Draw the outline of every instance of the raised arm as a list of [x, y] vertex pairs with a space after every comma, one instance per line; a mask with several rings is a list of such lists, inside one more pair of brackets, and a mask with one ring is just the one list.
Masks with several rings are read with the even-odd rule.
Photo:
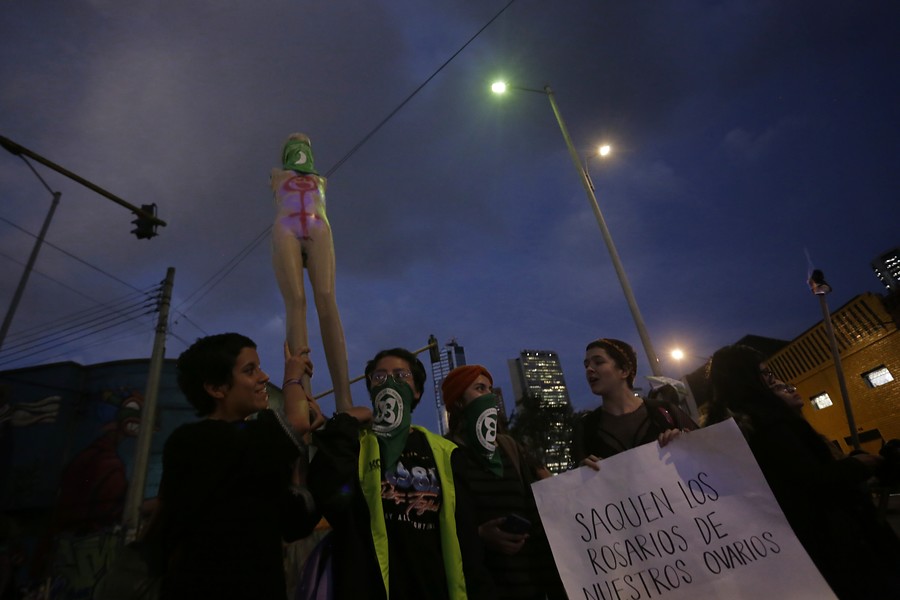
[[[305, 435], [322, 424], [321, 411], [315, 401], [308, 396], [302, 384], [303, 376], [312, 376], [313, 366], [309, 358], [310, 348], [306, 347], [298, 348], [296, 352], [292, 353], [286, 340], [284, 344], [285, 364], [282, 390], [284, 401], [284, 411], [288, 422], [293, 430], [301, 437]], [[311, 415], [311, 411], [315, 411], [316, 414]]]

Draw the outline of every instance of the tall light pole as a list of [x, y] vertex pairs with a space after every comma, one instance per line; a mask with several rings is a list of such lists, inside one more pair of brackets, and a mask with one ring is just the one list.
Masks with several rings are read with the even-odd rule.
[[858, 452], [861, 448], [854, 415], [841, 362], [840, 354], [835, 336], [830, 313], [825, 296], [833, 290], [825, 280], [821, 270], [816, 269], [812, 271], [808, 280], [808, 284], [812, 293], [818, 297], [823, 316], [823, 322], [830, 344], [834, 365], [848, 425], [852, 447]]
[[544, 86], [543, 90], [539, 90], [508, 85], [502, 82], [496, 82], [490, 87], [494, 93], [503, 94], [508, 88], [543, 94], [547, 96], [574, 165], [578, 173], [595, 216], [637, 329], [652, 372], [656, 376], [662, 376], [659, 360], [654, 349], [628, 279], [611, 236], [609, 229], [601, 212], [596, 198], [594, 189], [587, 172], [586, 168], [582, 166], [556, 102], [554, 93], [549, 85]]

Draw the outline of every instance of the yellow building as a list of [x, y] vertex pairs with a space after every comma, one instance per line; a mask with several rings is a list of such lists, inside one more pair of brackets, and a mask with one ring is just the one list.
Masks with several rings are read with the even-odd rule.
[[[893, 301], [876, 294], [866, 293], [854, 298], [831, 314], [832, 322], [850, 402], [862, 448], [877, 454], [883, 441], [900, 437], [900, 337], [896, 319], [886, 303]], [[780, 379], [794, 384], [806, 401], [803, 410], [804, 415], [814, 428], [845, 451], [852, 450], [850, 431], [832, 355], [831, 346], [824, 322], [820, 321], [768, 359], [768, 364]]]

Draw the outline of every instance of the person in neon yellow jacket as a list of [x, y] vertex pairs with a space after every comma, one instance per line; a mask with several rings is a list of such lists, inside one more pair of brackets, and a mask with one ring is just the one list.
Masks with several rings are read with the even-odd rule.
[[463, 458], [455, 444], [421, 427], [411, 425], [411, 413], [420, 400], [426, 377], [424, 365], [408, 350], [396, 348], [379, 352], [366, 366], [366, 383], [372, 402], [371, 423], [360, 417], [357, 410], [337, 414], [313, 439], [316, 450], [309, 472], [310, 489], [333, 530], [332, 573], [335, 599], [445, 600], [486, 599], [495, 597], [493, 585], [483, 563], [483, 552], [474, 521], [469, 488], [463, 476]]

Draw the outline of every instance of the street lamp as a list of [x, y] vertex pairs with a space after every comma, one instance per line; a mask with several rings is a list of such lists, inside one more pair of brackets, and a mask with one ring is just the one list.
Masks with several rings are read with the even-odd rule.
[[825, 296], [832, 291], [831, 286], [825, 281], [823, 272], [815, 268], [810, 275], [808, 282], [811, 292], [818, 297], [823, 315], [823, 324], [826, 330], [829, 340], [835, 368], [850, 433], [851, 442], [855, 450], [860, 451], [860, 441], [842, 367], [839, 351], [832, 324], [830, 313]]
[[[554, 93], [548, 84], [541, 90], [508, 85], [501, 81], [491, 84], [491, 89], [494, 93], [501, 94], [509, 89], [513, 89], [543, 94], [547, 96], [574, 165], [579, 175], [597, 221], [637, 329], [652, 372], [656, 376], [662, 376], [660, 365], [623, 266], [604, 218], [600, 210], [593, 187], [590, 181], [586, 168], [582, 166], [577, 152], [574, 147], [566, 126], [556, 103]], [[609, 146], [605, 146], [605, 152], [602, 146], [599, 153], [604, 156], [610, 152]]]
[[689, 359], [698, 360], [702, 362], [707, 362], [711, 358], [707, 356], [697, 355], [686, 351], [681, 347], [675, 346], [668, 353], [669, 357], [678, 362], [680, 362]]

